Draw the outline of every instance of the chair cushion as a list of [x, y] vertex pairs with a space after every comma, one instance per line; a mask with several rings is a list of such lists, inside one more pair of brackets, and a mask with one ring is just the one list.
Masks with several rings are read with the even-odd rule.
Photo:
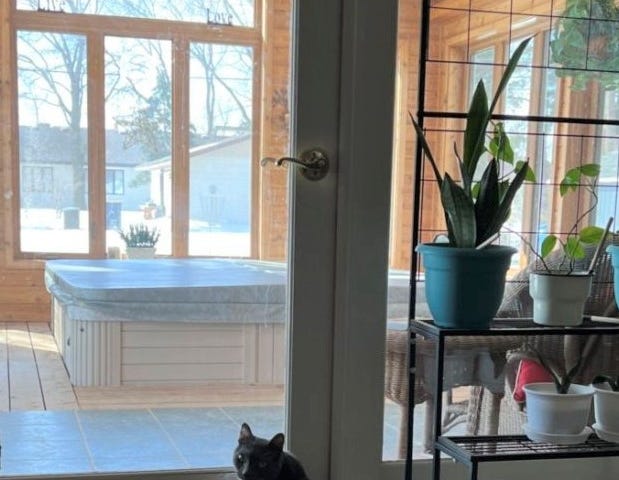
[[525, 401], [525, 393], [523, 388], [526, 384], [541, 382], [552, 382], [552, 376], [544, 367], [534, 360], [528, 359], [522, 359], [519, 364], [518, 370], [515, 383], [515, 387], [513, 393], [513, 397], [516, 402], [521, 403]]

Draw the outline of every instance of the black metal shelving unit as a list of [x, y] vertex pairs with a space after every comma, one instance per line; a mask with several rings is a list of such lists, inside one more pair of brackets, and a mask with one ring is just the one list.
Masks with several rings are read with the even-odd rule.
[[[434, 430], [433, 479], [440, 480], [440, 468], [441, 452], [469, 467], [469, 479], [477, 480], [479, 463], [521, 460], [533, 460], [619, 456], [619, 444], [607, 442], [592, 434], [586, 442], [575, 445], [556, 445], [547, 443], [533, 442], [523, 435], [471, 436], [442, 436], [442, 402], [445, 344], [447, 337], [472, 336], [595, 335], [619, 335], [619, 325], [585, 318], [581, 326], [573, 327], [546, 327], [534, 324], [531, 319], [503, 319], [493, 321], [489, 329], [477, 330], [443, 329], [428, 320], [411, 320], [411, 357], [415, 358], [415, 340], [417, 336], [436, 342], [435, 367], [437, 378], [434, 394], [435, 403]], [[415, 369], [411, 368], [409, 381], [411, 391], [414, 399]], [[412, 455], [407, 460], [407, 478], [412, 478]], [[409, 427], [412, 432], [412, 425], [414, 402], [410, 402]], [[412, 452], [412, 436], [409, 436], [409, 448]]]

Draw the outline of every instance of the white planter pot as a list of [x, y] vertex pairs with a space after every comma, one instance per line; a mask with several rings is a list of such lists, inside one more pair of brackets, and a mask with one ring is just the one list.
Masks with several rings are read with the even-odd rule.
[[534, 432], [550, 434], [577, 435], [581, 433], [587, 425], [589, 418], [594, 390], [591, 386], [572, 384], [566, 394], [557, 393], [554, 383], [533, 383], [525, 386], [526, 399], [527, 427]]
[[127, 247], [126, 249], [127, 259], [151, 259], [155, 258], [155, 247]]
[[593, 385], [594, 395], [594, 405], [595, 419], [597, 426], [606, 431], [619, 435], [619, 392], [615, 392], [606, 384], [598, 384]]
[[590, 294], [592, 282], [592, 275], [583, 272], [567, 275], [540, 273], [530, 273], [529, 292], [533, 300], [533, 319], [536, 324], [554, 326], [574, 326], [579, 325], [583, 322], [584, 307], [586, 300]]

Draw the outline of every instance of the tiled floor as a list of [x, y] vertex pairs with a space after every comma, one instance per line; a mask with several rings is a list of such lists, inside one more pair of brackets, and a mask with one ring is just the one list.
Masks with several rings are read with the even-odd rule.
[[[247, 422], [256, 435], [270, 437], [283, 429], [283, 411], [280, 406], [267, 407], [178, 408], [129, 410], [85, 410], [0, 412], [0, 432], [1, 456], [0, 477], [21, 475], [150, 471], [219, 467], [231, 465], [231, 455], [238, 438], [239, 428], [242, 422]], [[386, 414], [384, 454], [387, 459], [396, 457], [399, 424], [399, 408], [388, 404]]]

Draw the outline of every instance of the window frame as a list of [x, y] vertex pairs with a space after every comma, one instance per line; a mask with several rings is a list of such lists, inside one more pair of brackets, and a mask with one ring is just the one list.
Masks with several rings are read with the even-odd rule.
[[[254, 60], [252, 95], [254, 101], [252, 106], [250, 196], [253, 205], [250, 222], [250, 258], [256, 257], [259, 251], [258, 236], [260, 215], [258, 210], [259, 172], [257, 168], [261, 142], [262, 106], [260, 101], [262, 88], [262, 22], [263, 0], [255, 0], [253, 27], [240, 27], [182, 21], [158, 20], [113, 16], [17, 10], [13, 0], [10, 18], [10, 71], [14, 86], [11, 91], [11, 121], [9, 136], [11, 140], [11, 189], [14, 193], [10, 206], [11, 229], [6, 231], [8, 265], [20, 265], [25, 260], [70, 257], [105, 258], [107, 248], [105, 231], [99, 227], [106, 224], [105, 124], [104, 41], [107, 36], [169, 40], [172, 44], [174, 70], [172, 78], [172, 163], [176, 171], [173, 177], [171, 224], [172, 246], [171, 257], [185, 257], [189, 255], [188, 235], [189, 231], [188, 195], [189, 183], [189, 138], [188, 121], [181, 121], [189, 113], [189, 47], [192, 42], [237, 45], [252, 48]], [[20, 178], [17, 67], [17, 31], [33, 31], [85, 35], [87, 43], [87, 127], [89, 246], [87, 254], [74, 253], [22, 252], [20, 244]]]

